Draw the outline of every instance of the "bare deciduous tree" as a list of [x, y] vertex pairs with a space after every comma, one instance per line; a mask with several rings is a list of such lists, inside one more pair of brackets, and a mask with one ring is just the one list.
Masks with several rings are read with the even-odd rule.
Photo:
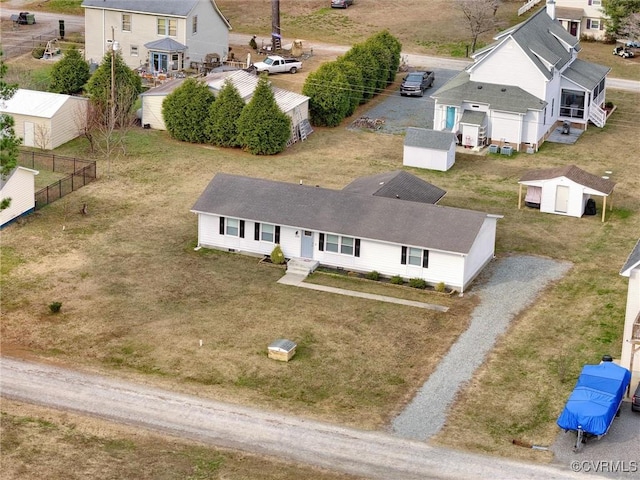
[[455, 0], [455, 5], [463, 14], [466, 20], [472, 39], [471, 52], [475, 51], [477, 42], [480, 35], [493, 30], [496, 25], [496, 14], [498, 9], [501, 4], [501, 0]]
[[630, 15], [624, 19], [621, 23], [621, 27], [620, 31], [621, 35], [625, 36], [630, 39], [636, 40], [640, 40], [640, 12], [637, 12]]
[[35, 126], [34, 131], [34, 144], [42, 150], [45, 150], [49, 142], [50, 136], [50, 130], [46, 125], [37, 123]]

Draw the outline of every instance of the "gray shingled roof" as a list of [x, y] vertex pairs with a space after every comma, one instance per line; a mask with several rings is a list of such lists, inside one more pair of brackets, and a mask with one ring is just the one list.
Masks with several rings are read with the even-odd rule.
[[193, 206], [192, 212], [205, 213], [312, 230], [429, 249], [468, 254], [488, 215], [481, 212], [360, 194], [317, 187], [218, 173], [209, 184]]
[[197, 4], [199, 0], [83, 0], [82, 7], [92, 7], [111, 10], [126, 11], [167, 15], [185, 17], [190, 13]]
[[172, 52], [183, 51], [187, 50], [187, 46], [186, 46], [175, 40], [171, 38], [166, 37], [144, 44], [144, 47], [150, 50], [160, 51], [165, 52]]
[[456, 141], [455, 135], [451, 132], [440, 131], [414, 127], [407, 127], [406, 134], [404, 141], [404, 145], [407, 146], [432, 149], [447, 151], [451, 148], [451, 144]]
[[546, 12], [545, 6], [527, 20], [504, 31], [495, 37], [496, 42], [475, 53], [473, 57], [481, 57], [501, 43], [510, 36], [522, 49], [538, 69], [548, 79], [552, 79], [553, 74], [541, 59], [561, 70], [572, 58], [571, 49], [567, 50], [564, 42], [574, 50], [579, 51], [579, 40], [564, 29], [560, 23], [551, 19]]
[[592, 189], [606, 196], [612, 193], [615, 186], [614, 182], [596, 175], [591, 174], [581, 169], [574, 165], [547, 169], [533, 170], [525, 172], [520, 179], [520, 182], [543, 180], [547, 180], [561, 177], [565, 177], [579, 184]]
[[344, 187], [342, 191], [366, 195], [371, 195], [395, 199], [398, 198], [402, 200], [426, 203], [435, 204], [446, 194], [446, 191], [421, 179], [420, 178], [405, 171], [399, 170], [387, 172], [371, 176], [361, 177]]
[[629, 255], [627, 259], [620, 272], [621, 276], [622, 275], [628, 276], [628, 271], [633, 268], [640, 264], [640, 238]]
[[583, 16], [586, 16], [583, 8], [579, 8], [565, 7], [556, 7], [555, 11], [555, 15], [556, 19], [563, 20], [568, 20], [581, 21]]
[[437, 99], [440, 104], [453, 105], [461, 105], [465, 102], [489, 105], [492, 110], [496, 110], [514, 113], [524, 114], [529, 110], [543, 110], [547, 103], [518, 87], [470, 81], [468, 72], [463, 71], [434, 93], [431, 97]]
[[469, 110], [464, 110], [463, 114], [460, 121], [461, 124], [477, 125], [480, 126], [485, 123], [486, 116], [486, 112], [477, 111]]
[[576, 59], [563, 73], [562, 75], [587, 90], [592, 91], [606, 76], [611, 70], [611, 68], [597, 64], [588, 62], [582, 60]]
[[[137, 13], [183, 17], [187, 17], [197, 4], [199, 0], [84, 0], [81, 5], [83, 7]], [[229, 22], [219, 9], [214, 0], [210, 0], [213, 8], [225, 23], [230, 30], [231, 26]]]

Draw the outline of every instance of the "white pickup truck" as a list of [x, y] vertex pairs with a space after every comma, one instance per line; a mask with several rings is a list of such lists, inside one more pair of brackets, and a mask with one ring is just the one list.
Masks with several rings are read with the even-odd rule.
[[273, 55], [275, 56], [267, 56], [263, 61], [254, 63], [253, 66], [258, 72], [265, 72], [269, 74], [274, 73], [284, 73], [288, 72], [293, 74], [302, 68], [302, 63], [298, 60], [294, 58], [287, 58]]

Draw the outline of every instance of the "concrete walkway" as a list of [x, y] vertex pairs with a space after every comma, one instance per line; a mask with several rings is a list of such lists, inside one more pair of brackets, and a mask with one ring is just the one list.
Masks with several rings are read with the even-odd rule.
[[286, 273], [283, 277], [278, 280], [278, 283], [331, 293], [350, 296], [391, 303], [438, 311], [443, 312], [448, 312], [448, 307], [409, 300], [400, 299], [398, 298], [361, 292], [314, 284], [304, 282], [306, 276], [302, 274], [292, 273]]

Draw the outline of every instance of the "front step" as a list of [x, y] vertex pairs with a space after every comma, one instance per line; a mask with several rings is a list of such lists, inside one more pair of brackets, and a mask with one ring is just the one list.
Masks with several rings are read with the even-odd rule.
[[291, 258], [287, 263], [287, 273], [293, 273], [302, 275], [306, 276], [313, 272], [319, 265], [319, 262], [312, 259], [302, 258]]

